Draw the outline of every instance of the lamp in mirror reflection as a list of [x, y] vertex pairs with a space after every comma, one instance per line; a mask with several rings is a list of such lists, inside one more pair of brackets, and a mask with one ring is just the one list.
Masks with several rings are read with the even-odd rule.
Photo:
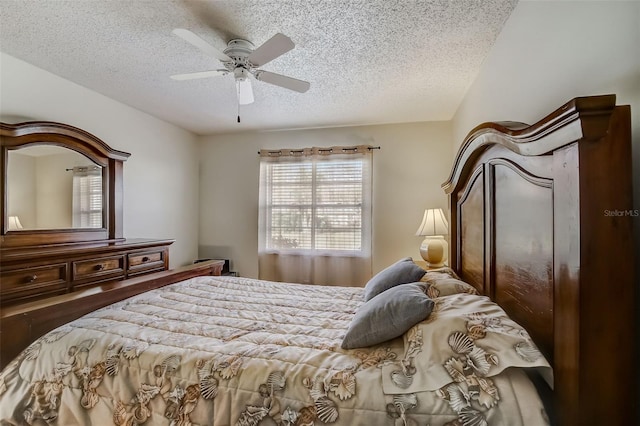
[[439, 208], [435, 209], [429, 209], [425, 210], [422, 221], [415, 235], [425, 237], [420, 247], [420, 253], [422, 257], [427, 263], [428, 267], [440, 267], [444, 266], [448, 256], [448, 244], [445, 237], [448, 233], [448, 223], [442, 209]]
[[23, 227], [18, 217], [19, 216], [9, 216], [8, 219], [8, 229], [9, 231], [13, 231], [23, 229]]

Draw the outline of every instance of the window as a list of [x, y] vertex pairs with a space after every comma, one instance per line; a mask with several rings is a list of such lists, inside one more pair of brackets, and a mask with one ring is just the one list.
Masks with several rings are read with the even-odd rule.
[[362, 251], [363, 177], [363, 162], [361, 158], [335, 161], [308, 161], [292, 163], [272, 163], [264, 165], [266, 179], [270, 182], [267, 206], [268, 224], [267, 249], [335, 250]]
[[[357, 147], [311, 148], [301, 150], [261, 151], [260, 190], [259, 252], [263, 254], [295, 255], [299, 256], [370, 257], [371, 245], [371, 154], [368, 146]], [[298, 268], [304, 263], [300, 258], [297, 262], [288, 262]], [[275, 279], [271, 276], [264, 279]], [[262, 258], [261, 265], [265, 263]]]
[[73, 228], [102, 228], [102, 187], [101, 168], [97, 166], [91, 166], [89, 167], [73, 167], [73, 197], [72, 201], [73, 215]]

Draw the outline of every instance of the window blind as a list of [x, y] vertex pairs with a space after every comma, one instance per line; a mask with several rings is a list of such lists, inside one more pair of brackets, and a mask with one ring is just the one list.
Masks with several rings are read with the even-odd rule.
[[364, 173], [364, 158], [333, 160], [324, 158], [317, 160], [305, 160], [293, 162], [263, 163], [263, 173], [268, 191], [266, 207], [268, 227], [266, 245], [266, 249], [333, 250], [360, 251], [362, 250]]
[[102, 207], [103, 203], [102, 196], [102, 187], [101, 168], [96, 168], [79, 167], [74, 168], [73, 185], [73, 227], [82, 228], [102, 228]]

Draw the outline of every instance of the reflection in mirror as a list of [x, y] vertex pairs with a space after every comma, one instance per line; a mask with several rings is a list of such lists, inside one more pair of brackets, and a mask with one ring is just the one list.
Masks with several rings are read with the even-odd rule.
[[36, 145], [8, 151], [7, 172], [7, 213], [8, 227], [10, 231], [45, 229], [97, 228], [103, 227], [102, 168], [80, 153], [63, 147], [47, 145]]

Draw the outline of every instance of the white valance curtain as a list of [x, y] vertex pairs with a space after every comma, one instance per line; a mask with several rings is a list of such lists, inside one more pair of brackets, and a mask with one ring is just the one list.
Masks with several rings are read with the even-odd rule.
[[102, 228], [102, 178], [101, 180], [102, 169], [97, 166], [88, 166], [86, 167], [73, 167], [73, 174], [72, 218], [72, 226], [75, 228]]
[[371, 276], [372, 162], [372, 147], [366, 146], [290, 149], [273, 151], [261, 150], [259, 217], [259, 278], [272, 281], [355, 286], [364, 285]]

